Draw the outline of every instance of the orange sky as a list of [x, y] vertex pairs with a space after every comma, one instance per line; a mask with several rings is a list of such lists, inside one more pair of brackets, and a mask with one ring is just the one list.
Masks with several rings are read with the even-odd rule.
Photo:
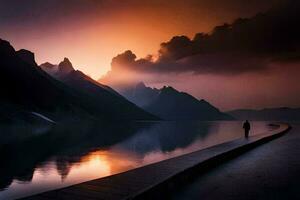
[[[264, 12], [285, 0], [254, 0], [246, 2], [242, 0], [174, 0], [170, 1], [162, 0], [57, 0], [45, 0], [41, 1], [31, 0], [22, 1], [18, 0], [0, 0], [0, 38], [10, 41], [16, 49], [24, 48], [34, 52], [38, 63], [49, 62], [57, 65], [64, 57], [68, 57], [76, 68], [97, 80], [109, 71], [112, 58], [127, 50], [131, 50], [139, 58], [157, 54], [160, 44], [169, 40], [175, 35], [186, 35], [192, 38], [197, 32], [210, 32], [216, 25], [220, 25], [226, 22], [230, 23], [239, 17], [250, 17], [260, 12]], [[290, 106], [295, 107], [299, 105], [298, 86], [288, 87], [287, 85], [298, 80], [299, 71], [297, 66], [294, 71], [285, 74], [279, 70], [274, 70], [266, 79], [266, 74], [248, 74], [231, 77], [214, 75], [202, 76], [187, 76], [183, 75], [172, 76], [167, 73], [152, 77], [155, 81], [147, 81], [147, 77], [140, 77], [139, 81], [143, 81], [150, 86], [172, 85], [179, 90], [188, 92], [198, 98], [204, 98], [222, 110], [226, 110], [238, 108], [256, 108]], [[130, 77], [128, 73], [123, 73], [122, 76]]]
[[[184, 1], [144, 1], [130, 0], [121, 2], [112, 0], [97, 1], [87, 0], [84, 9], [80, 2], [85, 2], [81, 0], [72, 1], [78, 4], [70, 6], [67, 0], [62, 0], [64, 7], [56, 7], [54, 1], [45, 1], [45, 5], [54, 6], [52, 9], [34, 4], [32, 8], [30, 6], [27, 11], [17, 3], [20, 7], [22, 11], [19, 17], [17, 13], [6, 19], [2, 18], [1, 22], [5, 22], [0, 25], [0, 37], [10, 41], [17, 49], [22, 48], [29, 49], [35, 53], [38, 64], [48, 61], [54, 63], [60, 62], [64, 57], [68, 57], [76, 68], [97, 79], [104, 74], [110, 69], [110, 63], [112, 58], [123, 51], [130, 49], [139, 57], [144, 57], [149, 54], [154, 54], [158, 49], [161, 42], [168, 41], [173, 35], [187, 35], [191, 37], [197, 32], [203, 31], [208, 32], [216, 25], [225, 22], [229, 22], [240, 16], [251, 16], [260, 11], [268, 9], [272, 4], [262, 1], [255, 1], [246, 5], [237, 0], [230, 0], [225, 4], [215, 0], [208, 1], [204, 0], [197, 1], [193, 0]], [[7, 9], [14, 4], [12, 3], [7, 3]]]

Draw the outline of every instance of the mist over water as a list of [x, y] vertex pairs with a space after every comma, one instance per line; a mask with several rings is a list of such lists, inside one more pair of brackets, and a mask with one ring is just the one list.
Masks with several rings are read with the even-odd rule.
[[[75, 125], [71, 128], [61, 127], [55, 128], [48, 132], [33, 135], [26, 138], [14, 139], [10, 138], [9, 142], [2, 141], [0, 152], [3, 162], [1, 162], [0, 199], [14, 199], [50, 190], [67, 186], [86, 181], [111, 175], [181, 155], [228, 141], [243, 137], [242, 122], [231, 121], [213, 122], [185, 121], [177, 122], [168, 121], [170, 122], [138, 122], [130, 124], [91, 125]], [[252, 134], [257, 134], [262, 133], [268, 130], [267, 122], [252, 122]]]

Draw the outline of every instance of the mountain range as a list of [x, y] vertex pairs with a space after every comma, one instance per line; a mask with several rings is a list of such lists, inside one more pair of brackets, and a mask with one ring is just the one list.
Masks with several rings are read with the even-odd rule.
[[159, 90], [159, 89], [147, 87], [142, 82], [136, 85], [133, 89], [129, 89], [125, 91], [121, 95], [111, 88], [96, 81], [89, 77], [79, 70], [75, 70], [70, 60], [66, 58], [56, 66], [48, 62], [40, 65], [41, 68], [57, 79], [69, 86], [77, 89], [89, 96], [94, 97], [106, 107], [113, 111], [117, 109], [121, 110], [120, 115], [130, 112], [131, 107], [125, 106], [123, 96], [127, 97], [128, 100], [148, 112], [163, 119], [170, 120], [232, 120], [233, 118], [227, 114], [221, 112], [216, 108], [204, 100], [198, 100], [192, 96], [186, 93], [180, 92], [171, 87], [165, 87]]
[[203, 99], [199, 100], [187, 93], [178, 91], [172, 87], [168, 86], [164, 86], [163, 88], [159, 89], [147, 87], [144, 83], [140, 83], [133, 87], [125, 89], [119, 92], [128, 99], [141, 107], [147, 111], [164, 119], [169, 120], [231, 120], [235, 119], [228, 114], [222, 112], [218, 109]]
[[108, 86], [99, 83], [83, 73], [79, 70], [75, 70], [72, 64], [67, 57], [57, 65], [54, 65], [49, 63], [45, 63], [39, 66], [44, 70], [57, 79], [70, 87], [81, 93], [85, 96], [95, 100], [102, 108], [104, 112], [109, 113], [116, 113], [117, 117], [123, 119], [133, 118], [136, 119], [154, 119], [159, 119], [154, 116], [148, 113], [137, 106], [119, 94], [114, 90]]
[[250, 120], [269, 121], [267, 120], [286, 121], [296, 121], [300, 120], [300, 108], [293, 108], [284, 107], [280, 108], [268, 108], [259, 110], [243, 109], [235, 110], [227, 112], [227, 113], [240, 120], [246, 120], [246, 119]]
[[[0, 39], [0, 87], [1, 91], [0, 96], [0, 104], [11, 104], [30, 112], [39, 113], [56, 121], [70, 118], [113, 120], [150, 120], [158, 118], [148, 113], [131, 103], [108, 87], [104, 86], [91, 87], [91, 90], [97, 90], [97, 96], [106, 96], [105, 100], [96, 97], [96, 95], [87, 95], [88, 91], [84, 92], [80, 89], [74, 88], [67, 84], [52, 77], [38, 66], [34, 59], [34, 54], [27, 50], [23, 50], [16, 51], [7, 41]], [[58, 67], [59, 71], [66, 79], [69, 83], [71, 78], [67, 79], [67, 74], [71, 73], [76, 73], [70, 66], [66, 58]], [[80, 82], [88, 82], [86, 77]], [[82, 84], [81, 87], [90, 87]]]
[[12, 116], [16, 116], [22, 120], [27, 116], [35, 121], [42, 121], [46, 123], [69, 119], [92, 119], [115, 120], [155, 120], [159, 119], [170, 120], [231, 120], [235, 119], [242, 120], [300, 120], [300, 108], [274, 108], [258, 110], [243, 109], [230, 111], [225, 113], [220, 110], [205, 100], [200, 100], [187, 93], [178, 91], [172, 87], [166, 86], [159, 89], [148, 87], [142, 82], [132, 87], [123, 88], [119, 93], [112, 88], [96, 81], [79, 70], [75, 70], [70, 60], [66, 58], [57, 65], [52, 64], [48, 62], [38, 66], [34, 57], [34, 53], [24, 49], [17, 51], [7, 41], [0, 39], [0, 109], [5, 110], [0, 117], [4, 119], [12, 120], [8, 113], [20, 113]]

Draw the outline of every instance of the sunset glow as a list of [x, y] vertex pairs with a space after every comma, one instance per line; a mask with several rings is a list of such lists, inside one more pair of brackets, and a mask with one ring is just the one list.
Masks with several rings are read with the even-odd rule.
[[[210, 1], [204, 0], [189, 0], [184, 2], [177, 0], [170, 2], [156, 0], [152, 1], [148, 0], [142, 2], [137, 0], [131, 0], [119, 2], [107, 0], [99, 1], [72, 1], [66, 0], [61, 4], [54, 1], [39, 2], [31, 5], [20, 3], [20, 14], [2, 11], [3, 18], [0, 22], [0, 36], [10, 41], [16, 49], [27, 49], [35, 53], [35, 57], [38, 64], [46, 62], [57, 64], [65, 57], [69, 58], [75, 69], [79, 69], [92, 78], [110, 86], [118, 91], [120, 85], [131, 84], [143, 81], [149, 86], [159, 86], [170, 85], [181, 91], [186, 91], [200, 99], [205, 99], [224, 110], [229, 110], [239, 108], [264, 108], [271, 98], [273, 100], [267, 107], [297, 106], [300, 98], [296, 93], [298, 88], [274, 87], [281, 80], [286, 80], [287, 76], [281, 73], [288, 63], [269, 63], [273, 58], [264, 57], [263, 64], [256, 62], [257, 57], [246, 54], [244, 59], [241, 55], [232, 56], [229, 52], [229, 58], [223, 55], [203, 55], [201, 64], [194, 63], [202, 59], [188, 55], [176, 63], [169, 63], [164, 71], [157, 71], [155, 75], [147, 72], [137, 72], [138, 67], [134, 70], [122, 69], [109, 72], [112, 68], [111, 63], [113, 58], [129, 49], [135, 55], [137, 60], [151, 57], [152, 59], [157, 60], [162, 52], [160, 44], [170, 42], [175, 37], [187, 37], [192, 41], [197, 33], [214, 33], [216, 25], [221, 31], [223, 23], [229, 24], [234, 23], [236, 19], [245, 17], [250, 19], [259, 13], [263, 13], [276, 8], [283, 0], [260, 1], [256, 0], [246, 4], [236, 0], [230, 0], [225, 3], [215, 0]], [[267, 69], [273, 66], [280, 66], [281, 70], [276, 69], [260, 71], [261, 64]], [[226, 71], [227, 62], [236, 66], [231, 66], [232, 70], [236, 69], [241, 71]], [[194, 67], [205, 70], [198, 72], [191, 72], [187, 70]], [[274, 100], [274, 96], [283, 96], [287, 94], [291, 97], [287, 99], [278, 98]], [[263, 80], [265, 76], [274, 81], [274, 86], [268, 82]], [[285, 84], [289, 85], [296, 80], [289, 79]], [[298, 74], [300, 70], [293, 70], [293, 74]], [[263, 34], [262, 38], [273, 38]], [[206, 58], [210, 59], [213, 63], [207, 63]], [[251, 91], [257, 91], [255, 98]], [[250, 91], [244, 95], [240, 93], [244, 91]], [[13, 2], [6, 6], [15, 6]], [[252, 44], [261, 44], [259, 40]], [[241, 60], [235, 60], [234, 56]], [[250, 106], [248, 99], [252, 102]], [[219, 85], [220, 80], [223, 84]]]
[[[224, 7], [219, 7], [215, 1], [208, 3], [205, 1], [192, 1], [184, 3], [180, 1], [175, 1], [171, 3], [156, 1], [148, 1], [141, 3], [135, 0], [131, 0], [126, 3], [117, 3], [113, 1], [104, 1], [100, 4], [91, 1], [84, 6], [80, 5], [83, 8], [78, 8], [76, 4], [67, 6], [63, 11], [61, 7], [57, 7], [54, 15], [51, 10], [35, 10], [31, 11], [37, 18], [24, 17], [24, 20], [9, 24], [4, 23], [1, 26], [0, 36], [11, 41], [14, 46], [18, 49], [23, 48], [33, 51], [36, 55], [36, 59], [39, 64], [46, 62], [58, 63], [65, 57], [70, 58], [76, 67], [96, 79], [105, 74], [110, 68], [111, 59], [119, 53], [129, 49], [136, 53], [138, 57], [144, 57], [150, 54], [155, 54], [161, 42], [166, 41], [175, 35], [185, 35], [193, 37], [195, 33], [203, 31], [208, 32], [216, 25], [233, 20], [238, 16], [250, 16], [254, 14], [259, 10], [265, 10], [270, 6], [263, 2], [257, 9], [254, 4], [248, 5], [254, 9], [236, 9], [234, 4], [229, 4]], [[55, 3], [49, 2], [48, 5], [55, 7]], [[36, 9], [41, 9], [44, 7], [39, 8], [37, 3]], [[24, 10], [24, 15], [27, 15], [26, 10]], [[55, 15], [51, 18], [45, 17]], [[10, 19], [14, 21], [14, 16]]]

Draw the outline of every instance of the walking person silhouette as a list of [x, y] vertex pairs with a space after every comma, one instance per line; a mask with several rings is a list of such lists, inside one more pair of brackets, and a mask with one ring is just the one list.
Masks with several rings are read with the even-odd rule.
[[249, 132], [251, 128], [251, 126], [248, 120], [246, 120], [243, 125], [243, 128], [245, 132], [245, 138], [248, 138], [249, 136]]

